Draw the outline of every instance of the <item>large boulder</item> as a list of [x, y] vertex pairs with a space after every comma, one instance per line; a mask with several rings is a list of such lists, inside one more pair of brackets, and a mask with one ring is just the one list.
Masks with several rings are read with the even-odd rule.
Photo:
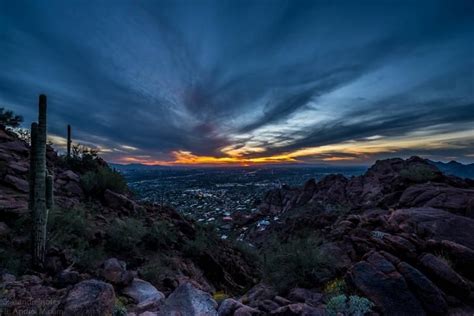
[[285, 306], [279, 308], [270, 312], [270, 315], [279, 316], [322, 316], [326, 315], [324, 309], [320, 308], [313, 307], [303, 303], [294, 303], [296, 304], [292, 304]]
[[320, 304], [322, 300], [323, 296], [321, 293], [319, 293], [312, 291], [308, 289], [300, 288], [295, 288], [290, 291], [288, 295], [288, 299], [292, 301], [297, 302], [305, 303], [309, 305], [316, 306]]
[[424, 271], [438, 284], [449, 293], [451, 293], [461, 298], [468, 297], [470, 292], [470, 288], [468, 283], [455, 271], [452, 269], [446, 261], [432, 254], [427, 253], [421, 256], [419, 260]]
[[445, 240], [452, 241], [467, 247], [474, 249], [474, 220], [470, 218], [453, 214], [449, 212], [433, 208], [424, 208], [418, 208], [400, 209], [391, 213], [388, 220], [393, 229], [400, 230], [409, 233], [414, 233], [418, 235], [437, 240]]
[[58, 179], [66, 180], [67, 181], [80, 182], [80, 176], [71, 170], [67, 170], [57, 175]]
[[65, 315], [77, 316], [90, 315], [110, 315], [112, 314], [115, 301], [115, 294], [112, 285], [104, 282], [92, 279], [90, 280], [83, 281], [75, 285], [69, 292], [61, 304]]
[[15, 153], [23, 156], [27, 156], [29, 152], [29, 150], [27, 146], [26, 147], [26, 143], [20, 140], [13, 140], [15, 141], [6, 142], [1, 144], [0, 149], [4, 150], [8, 152]]
[[439, 242], [435, 242], [432, 246], [437, 252], [442, 253], [447, 255], [454, 265], [457, 272], [470, 279], [474, 281], [474, 269], [471, 267], [474, 267], [474, 250], [462, 245], [456, 243], [451, 241], [443, 240]]
[[126, 287], [122, 290], [122, 294], [123, 294], [133, 299], [136, 304], [140, 304], [146, 301], [153, 301], [155, 302], [164, 299], [164, 294], [159, 291], [150, 283], [146, 281], [136, 278], [134, 278], [132, 282]]
[[397, 272], [395, 266], [381, 255], [377, 253], [372, 253], [365, 261], [361, 261], [354, 265], [348, 272], [347, 277], [349, 283], [354, 285], [356, 289], [373, 302], [382, 311], [384, 315], [426, 315], [425, 311], [416, 297], [409, 289], [407, 283], [400, 273]]
[[29, 186], [28, 181], [25, 180], [12, 175], [6, 175], [3, 181], [9, 185], [17, 190], [22, 192], [25, 193], [29, 192]]
[[106, 206], [107, 206], [117, 211], [120, 210], [133, 213], [137, 212], [141, 208], [137, 203], [125, 196], [125, 195], [114, 192], [108, 189], [104, 192], [104, 199]]
[[233, 315], [236, 316], [256, 316], [264, 314], [257, 309], [256, 309], [249, 306], [243, 306], [239, 308], [238, 308]]
[[160, 311], [163, 315], [172, 316], [192, 316], [196, 315], [205, 316], [217, 316], [217, 304], [208, 293], [207, 293], [195, 288], [191, 283], [187, 282], [179, 286], [165, 301]]
[[65, 269], [57, 274], [55, 283], [59, 288], [63, 288], [69, 286], [69, 285], [73, 285], [77, 283], [81, 280], [81, 278], [80, 274], [76, 271], [71, 270], [69, 269]]
[[226, 298], [228, 299], [223, 300], [218, 309], [218, 315], [221, 316], [233, 316], [235, 311], [245, 305], [236, 300], [231, 298]]
[[427, 183], [423, 184], [415, 185], [406, 189], [400, 198], [400, 206], [405, 207], [431, 207], [445, 210], [469, 217], [474, 218], [474, 190], [470, 189], [465, 189], [453, 187], [445, 184], [438, 184]]
[[250, 289], [240, 300], [243, 303], [248, 305], [252, 307], [257, 307], [261, 301], [272, 299], [278, 294], [274, 288], [266, 284], [260, 283]]
[[397, 265], [398, 270], [403, 276], [408, 284], [410, 289], [414, 292], [427, 312], [431, 315], [446, 315], [448, 307], [442, 291], [431, 282], [428, 278], [415, 268], [405, 262], [402, 262]]
[[100, 272], [101, 276], [106, 280], [114, 284], [121, 285], [128, 285], [133, 279], [133, 274], [126, 270], [126, 263], [115, 258], [109, 258], [102, 264]]

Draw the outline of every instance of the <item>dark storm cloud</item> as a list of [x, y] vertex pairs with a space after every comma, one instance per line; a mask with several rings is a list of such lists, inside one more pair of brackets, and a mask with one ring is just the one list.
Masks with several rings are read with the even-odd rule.
[[[198, 155], [223, 155], [220, 149], [224, 147], [244, 148], [249, 141], [254, 141], [269, 154], [334, 143], [376, 135], [399, 136], [436, 125], [449, 124], [442, 132], [453, 131], [474, 122], [474, 91], [473, 56], [474, 4], [470, 1], [334, 1], [67, 1], [21, 1], [0, 2], [0, 103], [23, 114], [28, 122], [34, 119], [37, 93], [48, 93], [50, 108], [50, 132], [62, 136], [65, 124], [72, 123], [76, 138], [116, 150], [106, 155], [112, 159], [125, 155], [150, 156], [156, 159], [168, 159], [171, 151], [185, 150]], [[334, 112], [334, 117], [300, 127], [291, 118], [312, 111]], [[361, 86], [356, 92], [343, 90], [352, 85]], [[264, 136], [263, 130], [272, 130], [271, 137]], [[325, 98], [334, 94], [338, 96], [325, 103]], [[132, 151], [124, 149], [124, 145], [138, 148]], [[376, 80], [364, 85], [372, 75]], [[284, 131], [284, 126], [292, 126], [292, 131]]]

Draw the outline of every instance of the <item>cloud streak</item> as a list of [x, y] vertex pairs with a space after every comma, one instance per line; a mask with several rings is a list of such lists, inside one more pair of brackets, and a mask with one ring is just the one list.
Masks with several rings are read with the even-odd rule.
[[[25, 116], [27, 121], [33, 121], [37, 94], [48, 93], [50, 108], [50, 132], [57, 136], [64, 135], [66, 124], [72, 124], [75, 138], [102, 148], [104, 156], [111, 161], [173, 164], [190, 163], [242, 164], [293, 161], [366, 163], [386, 154], [397, 155], [418, 154], [472, 161], [474, 110], [474, 23], [474, 6], [471, 1], [423, 1], [411, 2], [371, 1], [355, 4], [351, 1], [271, 1], [228, 2], [224, 1], [101, 1], [97, 3], [50, 1], [47, 8], [38, 0], [20, 0], [0, 3], [0, 102]], [[443, 146], [426, 147], [420, 137], [440, 141]], [[378, 151], [368, 150], [363, 146], [375, 143]], [[442, 135], [457, 137], [447, 140]]]

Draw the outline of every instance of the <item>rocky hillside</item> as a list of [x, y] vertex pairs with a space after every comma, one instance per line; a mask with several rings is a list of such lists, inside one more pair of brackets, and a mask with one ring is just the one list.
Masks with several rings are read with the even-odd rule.
[[[318, 239], [312, 243], [325, 256], [334, 258], [333, 271], [324, 277], [344, 284], [345, 290], [340, 292], [356, 294], [368, 299], [375, 304], [373, 310], [385, 315], [472, 315], [474, 308], [473, 284], [474, 248], [474, 186], [472, 181], [445, 175], [427, 161], [416, 156], [406, 160], [394, 159], [378, 161], [363, 175], [349, 179], [339, 175], [330, 175], [317, 182], [310, 180], [301, 188], [286, 187], [268, 192], [254, 221], [261, 222], [261, 218], [268, 218], [269, 225], [256, 227], [249, 232], [246, 238], [264, 248], [269, 246], [268, 241], [277, 238], [291, 245], [292, 236], [316, 235]], [[327, 285], [332, 283], [321, 279], [313, 284], [313, 295], [319, 295], [327, 302]], [[307, 305], [317, 306], [305, 300]], [[252, 226], [248, 221], [244, 225]]]
[[[157, 304], [165, 295], [182, 288], [192, 291], [239, 293], [257, 282], [258, 270], [233, 244], [221, 240], [210, 230], [184, 218], [170, 208], [136, 203], [127, 192], [114, 192], [111, 188], [120, 188], [116, 182], [124, 181], [99, 158], [87, 156], [68, 161], [49, 147], [47, 153], [48, 170], [55, 175], [54, 190], [55, 209], [49, 214], [48, 227], [48, 248], [45, 269], [41, 271], [32, 271], [30, 249], [31, 214], [28, 209], [28, 199], [29, 145], [12, 132], [0, 127], [0, 265], [2, 276], [2, 304], [7, 314], [24, 313], [34, 311], [42, 313], [64, 312], [68, 315], [83, 315], [86, 310], [92, 311], [91, 315], [108, 315], [115, 309], [119, 311], [136, 311], [157, 310]], [[153, 300], [140, 305], [147, 296], [153, 296]]]
[[421, 158], [391, 159], [378, 162], [363, 175], [349, 179], [339, 175], [331, 175], [318, 182], [310, 180], [301, 188], [282, 187], [265, 195], [259, 213], [237, 217], [235, 227], [255, 248], [242, 243], [222, 241], [213, 232], [212, 227], [200, 226], [169, 208], [137, 203], [120, 184], [120, 177], [99, 158], [86, 155], [70, 162], [48, 149], [48, 168], [55, 176], [54, 190], [56, 207], [49, 216], [47, 264], [42, 272], [30, 268], [30, 234], [31, 216], [27, 207], [29, 146], [13, 133], [0, 128], [0, 233], [1, 301], [4, 314], [119, 315], [222, 315], [472, 315], [474, 311], [474, 182], [445, 175]]

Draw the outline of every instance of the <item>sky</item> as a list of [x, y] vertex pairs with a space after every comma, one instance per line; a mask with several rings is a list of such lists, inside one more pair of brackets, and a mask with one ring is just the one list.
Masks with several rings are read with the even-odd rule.
[[113, 1], [61, 0], [0, 0], [0, 105], [23, 115], [26, 127], [36, 119], [37, 99], [40, 92], [48, 95], [49, 137], [59, 147], [64, 145], [67, 123], [72, 125], [74, 142], [97, 148], [105, 159], [112, 162], [177, 165], [184, 164], [231, 164], [246, 165], [272, 163], [370, 164], [377, 159], [417, 155], [436, 160], [474, 162], [474, 2], [470, 0], [388, 1], [380, 0], [342, 1], [214, 0], [178, 0], [174, 1], [144, 0]]

